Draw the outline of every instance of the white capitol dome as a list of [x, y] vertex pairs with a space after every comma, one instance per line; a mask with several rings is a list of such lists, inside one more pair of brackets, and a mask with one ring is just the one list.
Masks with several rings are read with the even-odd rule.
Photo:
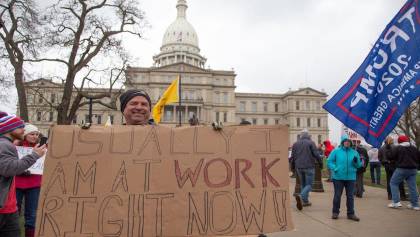
[[186, 0], [178, 0], [176, 7], [178, 12], [176, 20], [168, 27], [163, 37], [162, 44], [160, 49], [161, 51], [158, 55], [154, 56], [155, 65], [159, 66], [163, 66], [175, 63], [182, 62], [190, 64], [196, 66], [200, 67], [204, 67], [206, 59], [200, 55], [199, 42], [197, 34], [193, 26], [187, 21], [186, 16], [187, 5]]

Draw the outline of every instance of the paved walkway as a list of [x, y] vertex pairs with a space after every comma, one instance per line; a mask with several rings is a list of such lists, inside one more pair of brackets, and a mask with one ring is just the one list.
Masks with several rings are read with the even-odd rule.
[[[296, 209], [296, 203], [294, 197], [291, 197], [292, 213], [295, 226], [295, 231], [276, 233], [268, 235], [271, 237], [319, 236], [326, 237], [346, 237], [350, 236], [367, 237], [420, 237], [420, 211], [416, 211], [410, 210], [404, 207], [400, 209], [393, 209], [386, 207], [389, 202], [387, 198], [386, 190], [379, 188], [365, 186], [364, 198], [355, 198], [355, 208], [356, 214], [362, 221], [356, 222], [346, 219], [345, 195], [344, 191], [341, 205], [340, 216], [338, 220], [332, 220], [331, 215], [333, 192], [333, 188], [332, 183], [323, 182], [325, 193], [317, 193], [311, 192], [310, 199], [313, 205], [309, 207], [305, 207], [301, 212]], [[292, 195], [296, 179], [291, 179], [290, 184], [290, 189]], [[410, 202], [402, 202], [404, 206]]]

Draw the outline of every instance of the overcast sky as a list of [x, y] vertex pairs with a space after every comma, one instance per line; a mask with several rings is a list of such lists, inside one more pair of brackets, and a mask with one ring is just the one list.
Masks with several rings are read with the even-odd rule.
[[[237, 75], [236, 80], [237, 92], [285, 93], [289, 88], [294, 89], [308, 86], [318, 90], [323, 90], [331, 97], [350, 77], [367, 55], [371, 47], [385, 27], [406, 1], [399, 0], [239, 0], [188, 0], [187, 19], [194, 27], [198, 35], [201, 52], [207, 59], [207, 65], [214, 69], [229, 70], [233, 68]], [[141, 40], [127, 36], [125, 43], [137, 60], [135, 66], [149, 67], [153, 64], [152, 56], [158, 53], [165, 30], [176, 18], [176, 0], [139, 0], [140, 6], [145, 12], [151, 28], [145, 29], [145, 39]], [[330, 120], [330, 135], [333, 140], [337, 140], [341, 131], [337, 121]], [[0, 104], [0, 109], [5, 108], [4, 104]], [[6, 109], [13, 112], [9, 105]]]

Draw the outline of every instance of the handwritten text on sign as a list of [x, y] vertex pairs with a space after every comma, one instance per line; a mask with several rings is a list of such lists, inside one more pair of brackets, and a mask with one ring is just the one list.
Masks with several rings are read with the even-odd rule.
[[289, 205], [287, 151], [288, 143], [288, 132], [286, 127], [272, 126], [239, 126], [227, 127], [220, 131], [215, 131], [207, 127], [172, 128], [163, 126], [131, 126], [95, 127], [85, 130], [70, 126], [57, 126], [53, 128], [44, 174], [44, 178], [38, 210], [37, 236], [187, 236], [242, 235], [275, 232], [293, 229]]

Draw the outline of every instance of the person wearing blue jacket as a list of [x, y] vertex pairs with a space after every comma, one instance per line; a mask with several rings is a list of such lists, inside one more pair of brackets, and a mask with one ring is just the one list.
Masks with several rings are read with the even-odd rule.
[[334, 187], [334, 195], [333, 202], [332, 219], [338, 219], [343, 189], [345, 188], [346, 193], [347, 218], [354, 221], [359, 221], [360, 219], [355, 215], [354, 206], [354, 198], [353, 196], [357, 169], [363, 166], [359, 156], [358, 152], [352, 148], [352, 143], [350, 139], [346, 135], [341, 138], [340, 146], [333, 150], [329, 156], [327, 163], [329, 168], [332, 172], [332, 176]]

